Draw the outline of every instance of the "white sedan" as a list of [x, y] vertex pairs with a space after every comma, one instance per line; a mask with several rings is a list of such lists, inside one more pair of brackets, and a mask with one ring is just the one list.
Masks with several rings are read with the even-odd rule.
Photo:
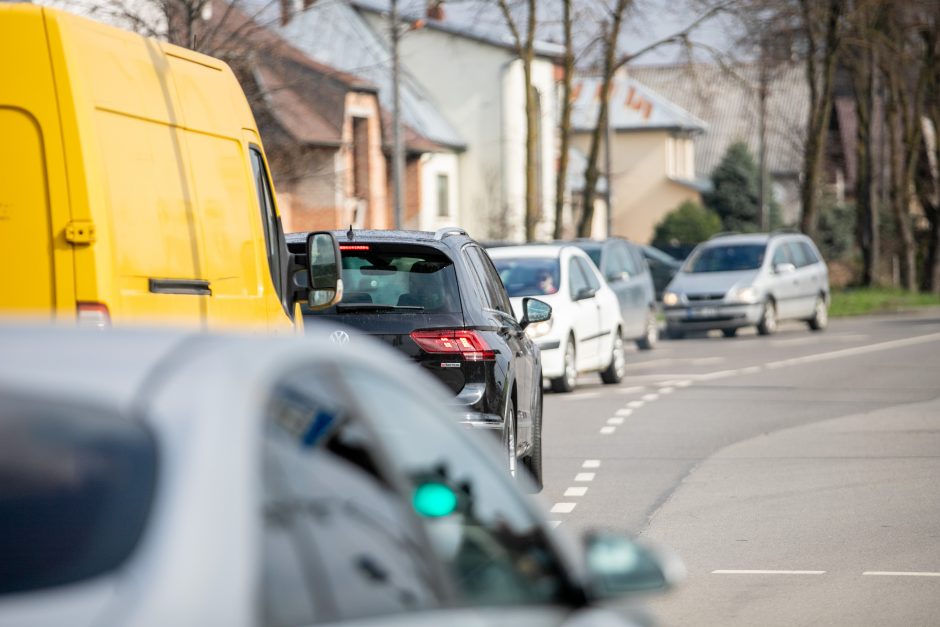
[[621, 382], [624, 373], [623, 324], [618, 299], [586, 253], [572, 245], [528, 245], [488, 249], [489, 253], [511, 298], [514, 310], [520, 311], [522, 297], [534, 296], [552, 305], [552, 319], [531, 325], [525, 330], [540, 347], [543, 377], [549, 380], [553, 391], [568, 392], [574, 389], [579, 373], [599, 372], [603, 383], [613, 384]]

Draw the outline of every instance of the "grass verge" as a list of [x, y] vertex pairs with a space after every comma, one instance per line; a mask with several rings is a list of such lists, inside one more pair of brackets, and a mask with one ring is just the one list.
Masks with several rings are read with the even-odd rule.
[[897, 312], [909, 310], [919, 307], [932, 306], [940, 306], [940, 296], [933, 294], [913, 293], [898, 289], [884, 288], [848, 288], [843, 290], [832, 290], [831, 297], [830, 316], [834, 317]]

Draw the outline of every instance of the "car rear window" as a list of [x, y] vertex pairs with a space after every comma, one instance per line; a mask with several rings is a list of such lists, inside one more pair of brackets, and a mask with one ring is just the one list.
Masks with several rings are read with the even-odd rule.
[[495, 258], [493, 262], [510, 297], [521, 297], [553, 294], [557, 292], [560, 281], [560, 266], [557, 258]]
[[683, 272], [694, 273], [727, 272], [759, 269], [763, 263], [766, 247], [762, 244], [733, 244], [729, 245], [711, 245], [699, 249], [692, 255], [683, 268]]
[[155, 488], [157, 456], [154, 438], [144, 425], [97, 409], [0, 395], [0, 584], [0, 595], [44, 589], [82, 581], [115, 570], [131, 555], [143, 532], [150, 511]]
[[367, 311], [409, 311], [439, 313], [462, 313], [455, 269], [451, 259], [439, 251], [429, 248], [394, 245], [359, 244], [353, 245], [343, 244], [342, 249], [342, 275], [344, 290], [342, 301], [333, 307], [318, 311], [304, 310], [306, 314], [337, 314]]

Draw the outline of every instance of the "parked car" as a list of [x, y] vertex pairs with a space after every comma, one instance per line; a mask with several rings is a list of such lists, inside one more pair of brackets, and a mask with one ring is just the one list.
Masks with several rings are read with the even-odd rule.
[[627, 627], [628, 621], [593, 607], [601, 599], [670, 584], [677, 566], [623, 538], [606, 534], [586, 539], [584, 556], [570, 550], [537, 509], [499, 468], [490, 442], [456, 426], [439, 385], [381, 345], [365, 342], [355, 350], [323, 340], [276, 340], [176, 332], [0, 327], [0, 626], [43, 627], [62, 624], [103, 627], [336, 625], [493, 627], [519, 625]]
[[678, 271], [681, 266], [681, 262], [665, 252], [652, 246], [647, 245], [639, 247], [648, 265], [653, 280], [657, 301], [661, 301], [666, 287]]
[[726, 337], [733, 337], [740, 327], [756, 326], [759, 334], [766, 335], [774, 333], [780, 320], [789, 319], [804, 320], [812, 330], [819, 331], [827, 326], [830, 295], [827, 267], [812, 240], [804, 235], [791, 233], [731, 235], [718, 236], [696, 247], [665, 291], [663, 301], [668, 333], [674, 337], [682, 337], [687, 331], [720, 329]]
[[542, 357], [542, 372], [555, 392], [569, 392], [575, 389], [579, 373], [599, 372], [603, 383], [613, 384], [621, 382], [625, 371], [624, 342], [624, 325], [616, 296], [587, 255], [580, 248], [570, 245], [540, 245], [501, 247], [488, 251], [515, 307], [526, 297], [537, 297], [552, 306], [552, 319], [528, 326], [526, 333], [538, 344]]
[[[463, 421], [470, 426], [490, 430], [500, 435], [506, 451], [507, 466], [514, 475], [519, 461], [534, 475], [536, 486], [541, 487], [542, 465], [541, 423], [542, 419], [542, 367], [537, 348], [524, 331], [530, 323], [547, 321], [551, 314], [550, 307], [533, 299], [520, 304], [518, 320], [498, 275], [485, 251], [461, 229], [451, 228], [434, 233], [402, 231], [335, 231], [342, 253], [342, 279], [346, 291], [342, 303], [319, 311], [304, 310], [306, 320], [328, 321], [349, 327], [344, 338], [356, 342], [358, 336], [372, 336], [395, 346], [450, 388], [463, 408]], [[299, 254], [307, 234], [295, 234], [288, 238], [289, 246]]]
[[659, 340], [659, 327], [657, 318], [655, 289], [652, 276], [643, 255], [640, 247], [622, 238], [613, 237], [602, 241], [585, 239], [575, 240], [570, 243], [578, 247], [588, 254], [616, 295], [620, 305], [625, 339], [634, 341], [640, 350], [651, 350]]
[[[0, 313], [72, 320], [94, 326], [148, 323], [215, 329], [239, 327], [273, 333], [295, 334], [295, 303], [308, 299], [308, 276], [319, 276], [322, 297], [327, 283], [325, 274], [305, 272], [288, 252], [258, 131], [246, 98], [232, 70], [221, 60], [48, 7], [0, 3], [0, 125], [6, 148], [0, 155], [4, 181], [0, 186], [0, 248], [13, 263], [0, 263]], [[318, 304], [324, 305], [339, 297], [334, 281], [330, 297]]]

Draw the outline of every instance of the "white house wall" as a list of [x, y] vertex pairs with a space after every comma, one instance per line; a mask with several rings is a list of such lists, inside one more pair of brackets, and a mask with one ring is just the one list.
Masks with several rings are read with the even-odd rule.
[[[462, 224], [459, 202], [460, 192], [459, 163], [458, 158], [454, 153], [425, 153], [421, 159], [421, 170], [422, 200], [418, 230], [434, 231], [445, 226], [454, 226]], [[448, 216], [444, 217], [439, 216], [437, 179], [440, 174], [447, 175], [449, 182], [449, 190], [448, 200], [450, 212]]]

